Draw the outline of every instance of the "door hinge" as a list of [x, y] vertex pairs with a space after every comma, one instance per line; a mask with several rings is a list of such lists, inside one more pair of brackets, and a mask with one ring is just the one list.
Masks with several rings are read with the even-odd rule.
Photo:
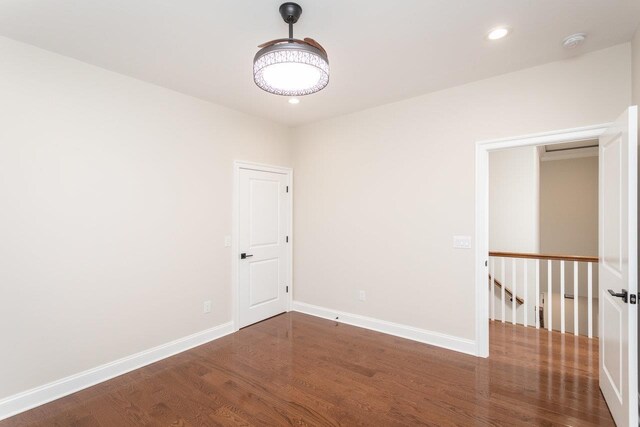
[[286, 241], [288, 244], [289, 240], [289, 236], [286, 236]]
[[288, 194], [289, 190], [289, 186], [286, 186], [286, 191]]
[[286, 286], [286, 293], [289, 293], [289, 286]]

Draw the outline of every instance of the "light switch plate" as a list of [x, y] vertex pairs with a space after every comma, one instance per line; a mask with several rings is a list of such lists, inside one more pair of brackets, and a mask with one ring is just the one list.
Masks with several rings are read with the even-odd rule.
[[231, 236], [225, 236], [224, 245], [226, 247], [231, 247], [232, 243], [231, 238]]
[[454, 248], [467, 249], [471, 249], [471, 236], [453, 236], [453, 246]]

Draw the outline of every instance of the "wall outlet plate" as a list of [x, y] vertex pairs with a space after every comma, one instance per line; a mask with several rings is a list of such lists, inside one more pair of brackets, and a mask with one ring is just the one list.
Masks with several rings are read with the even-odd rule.
[[471, 236], [468, 236], [461, 235], [457, 236], [453, 236], [453, 246], [454, 248], [467, 249], [471, 249]]
[[362, 290], [360, 290], [358, 294], [358, 299], [361, 301], [366, 301], [366, 291]]
[[212, 307], [212, 302], [209, 300], [203, 302], [203, 313], [211, 313]]

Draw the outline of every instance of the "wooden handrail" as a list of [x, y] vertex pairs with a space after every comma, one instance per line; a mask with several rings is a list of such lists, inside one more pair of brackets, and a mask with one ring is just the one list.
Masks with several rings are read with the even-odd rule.
[[536, 259], [551, 260], [577, 261], [580, 262], [592, 262], [596, 263], [599, 262], [599, 258], [596, 256], [563, 255], [553, 254], [540, 254], [526, 253], [506, 252], [490, 251], [489, 256], [497, 257], [516, 258]]
[[[513, 293], [509, 288], [505, 287], [504, 286], [505, 293], [509, 295], [512, 299], [514, 297]], [[525, 302], [523, 299], [517, 296], [515, 296], [516, 302], [521, 305]], [[495, 285], [499, 287], [500, 288], [504, 287], [503, 286], [496, 278], [494, 281]], [[493, 276], [489, 275], [489, 281], [491, 282], [492, 277]]]

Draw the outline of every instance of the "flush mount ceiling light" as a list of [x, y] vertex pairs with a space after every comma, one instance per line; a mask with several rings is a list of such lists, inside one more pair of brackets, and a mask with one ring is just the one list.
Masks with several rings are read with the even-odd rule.
[[301, 96], [315, 93], [327, 86], [329, 79], [329, 68], [327, 52], [320, 44], [311, 38], [293, 39], [293, 25], [298, 21], [303, 9], [296, 3], [288, 2], [282, 4], [279, 9], [280, 14], [289, 27], [289, 37], [270, 41], [259, 45], [260, 50], [255, 55], [253, 65], [254, 80], [257, 86], [270, 93], [286, 96]]
[[493, 29], [487, 34], [487, 38], [490, 40], [497, 40], [506, 37], [509, 33], [510, 32], [509, 28], [505, 27], [497, 27]]

